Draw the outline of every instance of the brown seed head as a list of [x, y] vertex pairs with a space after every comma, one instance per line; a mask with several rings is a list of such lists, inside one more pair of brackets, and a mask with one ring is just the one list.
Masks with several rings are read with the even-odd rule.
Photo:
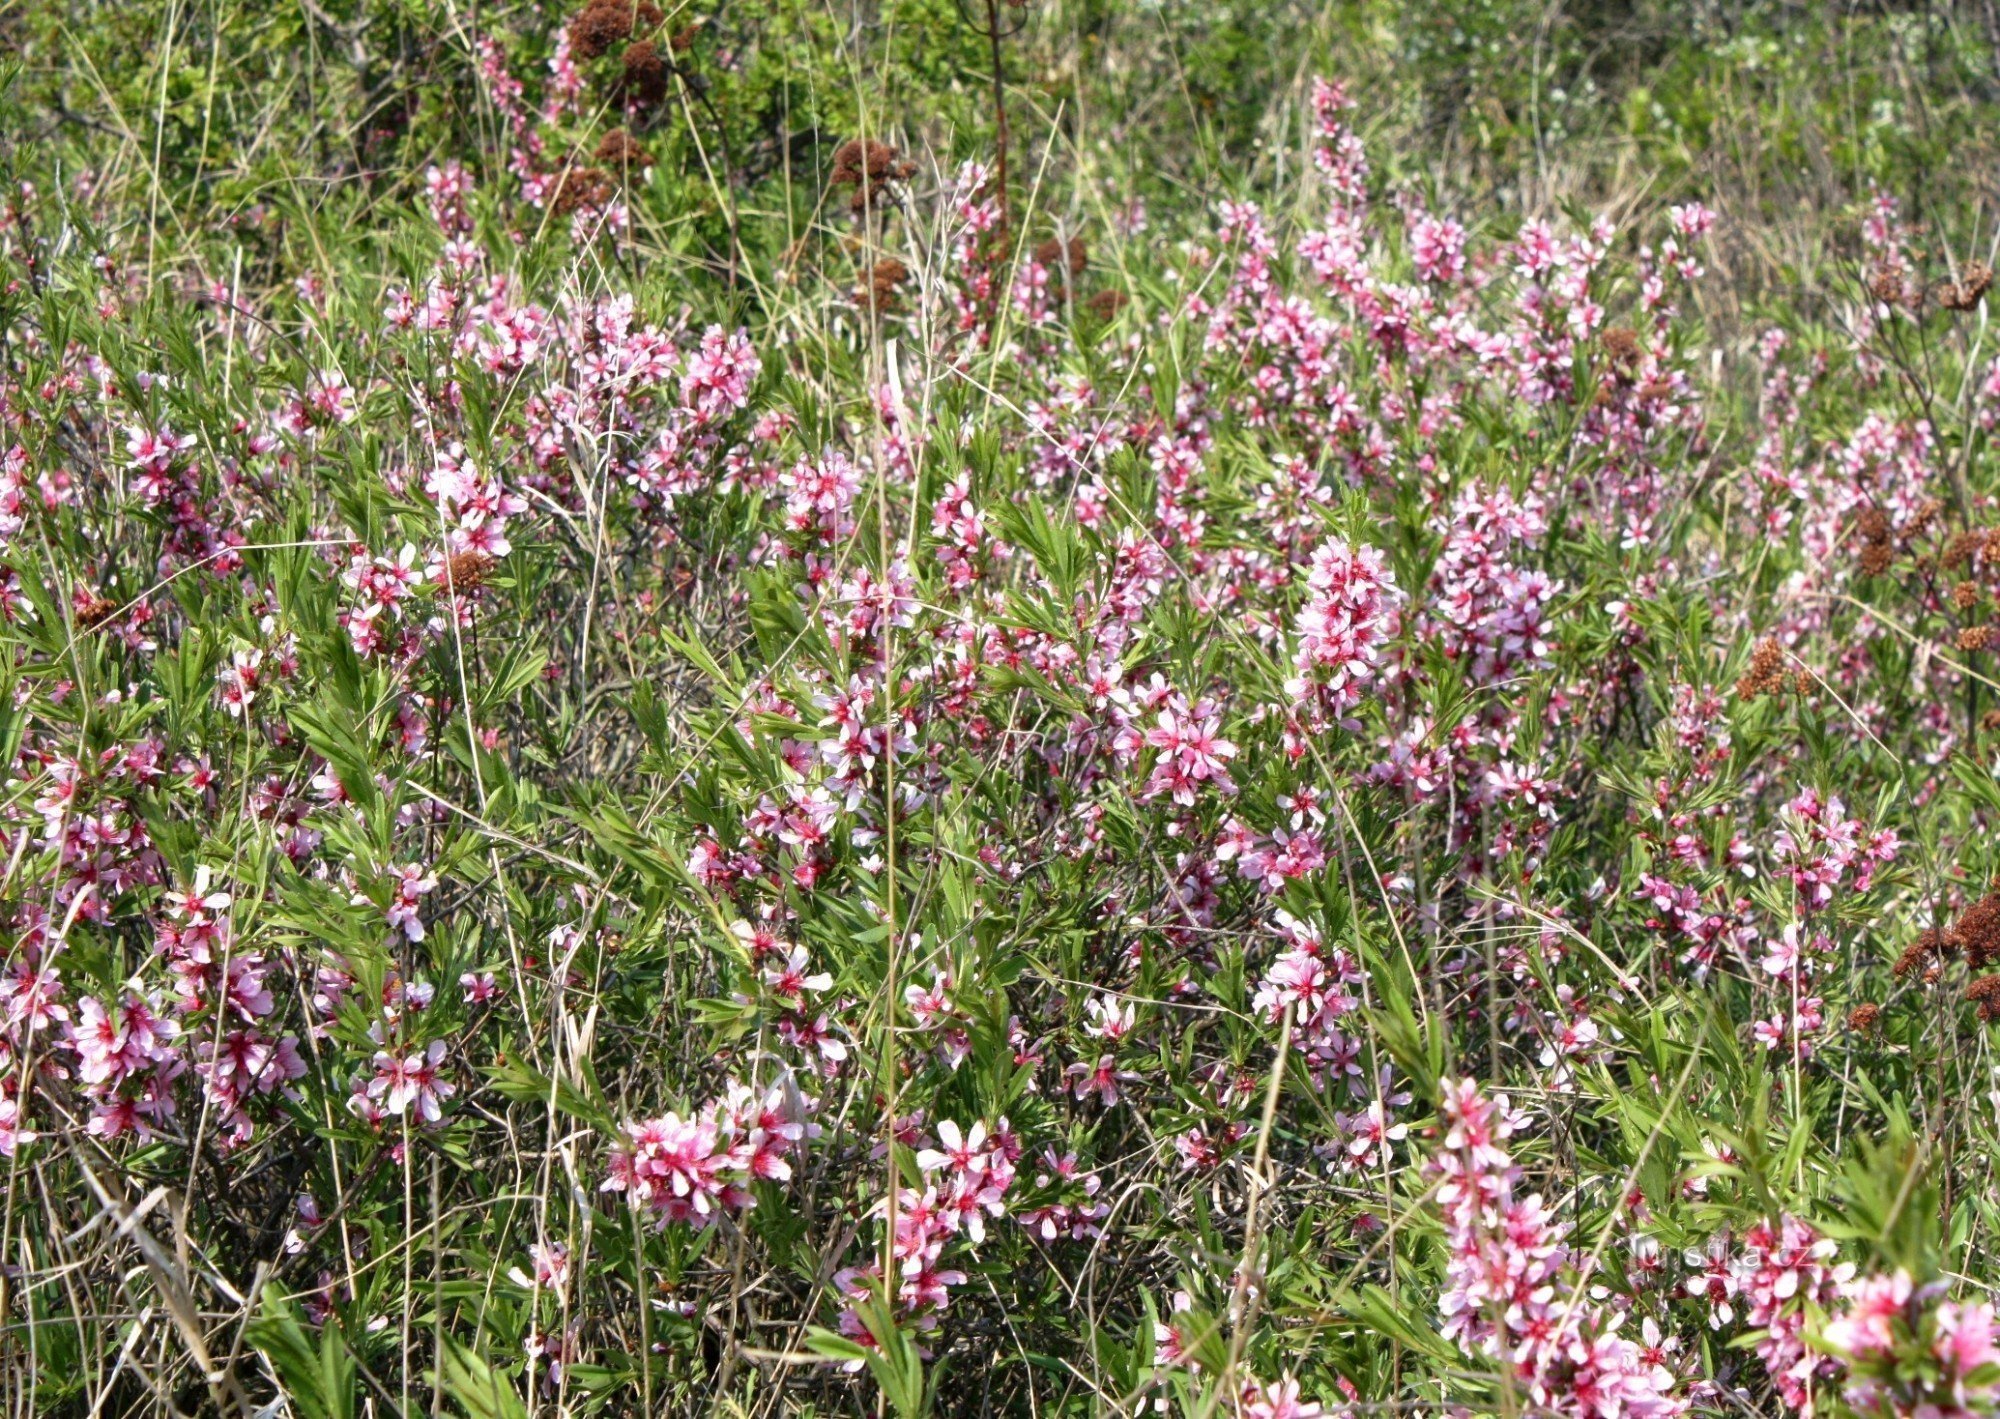
[[1906, 545], [1926, 533], [1945, 508], [1944, 500], [1937, 498], [1927, 498], [1917, 508], [1902, 529], [1902, 537]]
[[1877, 576], [1888, 570], [1893, 558], [1893, 530], [1889, 519], [1880, 507], [1870, 506], [1861, 510], [1855, 518], [1854, 531], [1857, 542], [1860, 565], [1864, 575]]
[[1957, 533], [1949, 541], [1940, 557], [1941, 565], [1954, 569], [1966, 565], [1983, 552], [1987, 539], [1987, 533], [1975, 530]]
[[447, 588], [456, 594], [469, 594], [484, 585], [497, 563], [490, 554], [475, 549], [454, 554], [444, 563], [444, 581]]
[[559, 215], [567, 215], [580, 210], [601, 208], [615, 192], [615, 185], [607, 173], [595, 167], [572, 168], [561, 175], [547, 197], [551, 210]]
[[1956, 643], [1958, 650], [1966, 652], [1972, 652], [1984, 649], [1990, 643], [1992, 627], [1982, 625], [1961, 628], [1957, 634]]
[[1904, 978], [1946, 950], [1942, 934], [1934, 927], [1924, 929], [1904, 950], [1892, 967], [1893, 974], [1899, 979]]
[[891, 181], [906, 180], [915, 175], [916, 165], [906, 159], [891, 145], [871, 140], [850, 139], [837, 147], [830, 182], [833, 187], [850, 186], [854, 188], [852, 206], [855, 211], [863, 211], [882, 195]]
[[1105, 289], [1094, 293], [1084, 304], [1098, 319], [1107, 320], [1112, 318], [1129, 303], [1129, 298], [1124, 292], [1114, 289]]
[[909, 275], [907, 265], [893, 258], [888, 258], [874, 264], [865, 280], [854, 292], [857, 303], [871, 305], [880, 310], [894, 309], [897, 290]]
[[671, 71], [668, 62], [652, 40], [642, 40], [629, 45], [623, 57], [623, 72], [618, 88], [620, 97], [627, 105], [638, 108], [653, 108], [664, 102], [668, 93], [668, 81]]
[[1850, 1030], [1857, 1032], [1867, 1032], [1872, 1030], [1879, 1024], [1882, 1014], [1881, 1007], [1876, 1003], [1865, 1002], [1856, 1006], [1850, 1013], [1847, 1020]]
[[1943, 947], [1963, 953], [1971, 969], [1982, 970], [1991, 963], [2000, 962], [2000, 891], [1990, 891], [1965, 909], [1942, 938]]
[[1087, 265], [1088, 255], [1087, 246], [1080, 237], [1071, 237], [1066, 243], [1052, 237], [1038, 244], [1033, 253], [1035, 260], [1056, 275], [1066, 270], [1071, 275], [1081, 274]]
[[607, 53], [613, 45], [630, 37], [637, 29], [649, 29], [661, 23], [664, 14], [649, 0], [592, 0], [573, 18], [568, 31], [572, 55], [579, 61], [593, 60]]
[[598, 161], [618, 167], [644, 168], [650, 166], [653, 160], [644, 148], [633, 139], [625, 129], [619, 128], [606, 133], [593, 154]]
[[71, 613], [75, 617], [77, 629], [81, 631], [93, 631], [110, 619], [118, 611], [118, 603], [93, 591], [85, 591], [79, 586]]
[[1939, 288], [1939, 302], [1948, 309], [1961, 312], [1975, 309], [1992, 284], [1993, 274], [1991, 267], [1984, 262], [1973, 261], [1966, 264], [1957, 283], [1947, 283]]
[[1792, 680], [1785, 665], [1783, 648], [1775, 637], [1766, 637], [1755, 644], [1748, 668], [1737, 682], [1736, 693], [1739, 699], [1753, 699], [1768, 695], [1782, 694]]
[[1614, 366], [1627, 373], [1639, 364], [1646, 352], [1636, 332], [1628, 327], [1619, 326], [1606, 329], [1600, 337], [1601, 346], [1607, 358]]

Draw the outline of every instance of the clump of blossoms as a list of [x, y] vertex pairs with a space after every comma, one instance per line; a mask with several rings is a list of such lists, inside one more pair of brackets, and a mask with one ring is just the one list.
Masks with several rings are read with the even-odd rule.
[[1842, 1399], [1859, 1415], [1872, 1419], [1972, 1419], [2000, 1408], [2000, 1337], [1990, 1303], [1947, 1301], [1942, 1283], [1916, 1284], [1906, 1270], [1860, 1278], [1844, 1287], [1839, 1310], [1822, 1326], [1817, 1342], [1838, 1355], [1847, 1367]]
[[1286, 693], [1298, 704], [1309, 727], [1317, 729], [1348, 716], [1361, 702], [1383, 662], [1387, 643], [1397, 634], [1399, 593], [1382, 551], [1333, 538], [1313, 552], [1306, 580], [1307, 597], [1295, 620], [1294, 677], [1286, 681]]
[[600, 1190], [622, 1193], [632, 1205], [651, 1212], [660, 1226], [681, 1222], [699, 1231], [713, 1225], [724, 1215], [743, 1212], [755, 1204], [749, 1185], [756, 1180], [783, 1180], [791, 1177], [791, 1158], [820, 1132], [812, 1117], [813, 1101], [795, 1089], [780, 1084], [761, 1090], [733, 1082], [722, 1096], [685, 1120], [673, 1113], [626, 1125], [621, 1143], [613, 1151]]
[[[1658, 1139], [1789, 1131], [1804, 1152], [1756, 1207], [1800, 1207], [1846, 1144], [1864, 1083], [1925, 1108], [1952, 1137], [1932, 1166], [1976, 1181], [1987, 1119], [1958, 1100], [2000, 999], [1984, 853], [2000, 564], [1986, 461], [1941, 400], [1887, 398], [1899, 362], [1772, 333], [1759, 342], [1757, 443], [1709, 444], [1706, 364], [1677, 308], [1715, 214], [1690, 203], [1635, 231], [1525, 219], [1380, 184], [1344, 88], [1315, 83], [1304, 187], [1222, 204], [1153, 241], [1137, 203], [1098, 231], [1012, 229], [1001, 175], [975, 162], [934, 186], [870, 138], [843, 147], [887, 172], [837, 241], [814, 225], [772, 271], [759, 202], [728, 204], [729, 301], [706, 263], [657, 264], [725, 214], [659, 211], [685, 184], [643, 182], [669, 117], [631, 85], [607, 94], [629, 128], [587, 136], [581, 56], [560, 40], [539, 79], [482, 36], [476, 65], [513, 157], [438, 157], [415, 213], [434, 252], [378, 303], [335, 272], [302, 275], [276, 303], [203, 278], [188, 343], [116, 325], [147, 291], [112, 260], [65, 273], [104, 313], [57, 349], [34, 318], [1, 325], [0, 477], [0, 630], [8, 631], [0, 1119], [30, 1295], [120, 1295], [92, 1348], [162, 1364], [131, 1227], [66, 1176], [84, 1158], [138, 1199], [171, 1176], [212, 1354], [272, 1353], [295, 1308], [313, 1343], [398, 1331], [414, 1384], [465, 1348], [532, 1401], [694, 1411], [726, 1373], [817, 1409], [868, 1407], [839, 1374], [778, 1362], [725, 1315], [776, 1338], [825, 1322], [829, 1359], [991, 1381], [994, 1412], [1057, 1412], [1114, 1398], [1113, 1360], [1253, 1419], [1398, 1409], [1645, 1418], [1747, 1396], [1738, 1360], [1675, 1331], [1743, 1326], [1780, 1405], [1950, 1419], [1995, 1408], [1992, 1313], [1896, 1275], [1855, 1281], [1820, 1234], [1789, 1216], [1755, 1227], [1738, 1184], [1770, 1151], [1705, 1144], [1713, 1168], [1657, 1187], [1618, 1110], [1651, 1107], [1677, 1048], [1704, 1050]], [[659, 83], [704, 107], [754, 71], [728, 20], [592, 3]], [[534, 1230], [497, 1242], [489, 1160], [522, 1157], [550, 1105], [605, 1122], [596, 1201], [520, 1187]], [[1863, 332], [1921, 333], [1914, 240], [1885, 198], [1871, 209]], [[1, 206], [0, 297], [66, 298], [54, 247]], [[519, 1258], [508, 1305], [433, 1309], [465, 1257]], [[1445, 1339], [1393, 1348], [1351, 1302], [1379, 1282]], [[1507, 1083], [1546, 1099], [1562, 1164], [1531, 1174]], [[1203, 1338], [1184, 1298], [1149, 1336], [1139, 1286], [1242, 1300]], [[1656, 1236], [1710, 1235], [1725, 1220], [1684, 1297], [1664, 1285]], [[1869, 953], [1908, 914], [1937, 922], [1895, 971]], [[1465, 1069], [1433, 1130], [1407, 1111], [1414, 1093]], [[1984, 374], [1966, 428], [2000, 427], [2000, 373]], [[443, 1248], [380, 1248], [429, 1206]], [[1904, 836], [1925, 846], [1924, 900], [1899, 895]], [[1406, 1243], [1431, 1184], [1446, 1246]], [[833, 297], [809, 341], [795, 318], [818, 281]], [[1600, 1246], [1569, 1219], [1611, 1206]]]
[[[958, 1244], [975, 1249], [987, 1239], [986, 1220], [1006, 1217], [1022, 1144], [1004, 1118], [990, 1132], [982, 1120], [966, 1128], [949, 1119], [938, 1122], [935, 1143], [916, 1150], [915, 1161], [923, 1180], [921, 1189], [898, 1189], [893, 1202], [894, 1236], [890, 1251], [896, 1275], [891, 1315], [896, 1324], [921, 1334], [937, 1332], [954, 1288], [966, 1284], [967, 1274], [944, 1261], [947, 1248]], [[832, 1279], [836, 1292], [848, 1301], [838, 1317], [839, 1334], [870, 1350], [881, 1344], [856, 1306], [876, 1294], [881, 1274], [878, 1262], [841, 1269]], [[884, 1217], [891, 1215], [891, 1201], [886, 1195], [875, 1210]]]
[[1672, 1371], [1646, 1346], [1619, 1333], [1625, 1317], [1588, 1299], [1582, 1261], [1567, 1244], [1568, 1225], [1557, 1220], [1539, 1194], [1518, 1194], [1522, 1173], [1503, 1146], [1524, 1122], [1504, 1094], [1489, 1101], [1472, 1080], [1446, 1082], [1442, 1107], [1446, 1133], [1432, 1164], [1449, 1252], [1446, 1285], [1439, 1303], [1442, 1333], [1467, 1351], [1501, 1363], [1504, 1382], [1522, 1388], [1537, 1411], [1595, 1419], [1682, 1414], [1689, 1408]]
[[1720, 1327], [1740, 1313], [1744, 1322], [1758, 1332], [1754, 1347], [1781, 1399], [1793, 1410], [1809, 1407], [1815, 1384], [1838, 1377], [1838, 1361], [1810, 1346], [1808, 1339], [1810, 1308], [1832, 1309], [1853, 1274], [1852, 1264], [1836, 1262], [1836, 1244], [1805, 1222], [1787, 1214], [1774, 1223], [1759, 1222], [1748, 1228], [1732, 1252], [1727, 1237], [1718, 1237], [1705, 1254], [1690, 1254], [1690, 1263], [1704, 1267], [1704, 1278], [1698, 1293], [1709, 1302], [1711, 1326]]

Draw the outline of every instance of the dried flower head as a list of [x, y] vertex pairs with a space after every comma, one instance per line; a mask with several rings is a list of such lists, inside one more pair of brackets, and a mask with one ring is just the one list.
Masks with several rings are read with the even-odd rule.
[[1955, 569], [1965, 565], [1983, 553], [1988, 534], [1978, 529], [1955, 534], [1946, 545], [1940, 559], [1942, 566]]
[[1956, 645], [1960, 651], [1971, 652], [1984, 649], [1990, 643], [1992, 627], [1982, 625], [1961, 628], [1957, 634]]
[[485, 585], [497, 563], [496, 559], [488, 553], [477, 550], [468, 550], [453, 554], [443, 565], [443, 582], [454, 594], [468, 594]]
[[1606, 329], [1600, 337], [1600, 343], [1606, 357], [1613, 367], [1628, 377], [1644, 358], [1645, 350], [1636, 332], [1628, 327], [1617, 326]]
[[1963, 953], [1970, 968], [1976, 971], [2000, 960], [2000, 891], [1990, 891], [1963, 911], [1942, 939], [1944, 946]]
[[1847, 1018], [1847, 1023], [1850, 1030], [1857, 1032], [1868, 1032], [1874, 1030], [1880, 1023], [1882, 1012], [1880, 1005], [1870, 1002], [1863, 1002], [1852, 1009]]
[[619, 98], [631, 108], [655, 108], [666, 99], [671, 66], [652, 40], [642, 40], [629, 45], [623, 57], [623, 70], [618, 89]]
[[572, 19], [568, 32], [572, 56], [581, 61], [596, 59], [609, 52], [613, 45], [632, 36], [636, 30], [652, 28], [661, 22], [664, 14], [649, 0], [592, 0]]
[[895, 309], [896, 293], [909, 274], [907, 266], [897, 259], [888, 258], [878, 262], [871, 268], [865, 281], [856, 288], [854, 296], [857, 303], [871, 306], [879, 310]]
[[610, 199], [617, 188], [607, 172], [594, 167], [579, 167], [562, 173], [548, 195], [549, 206], [557, 215], [567, 215], [582, 210], [593, 210], [603, 207]]
[[1859, 551], [1859, 563], [1864, 576], [1878, 576], [1887, 571], [1893, 559], [1893, 530], [1888, 517], [1879, 507], [1871, 506], [1863, 509], [1857, 514], [1854, 525]]
[[1926, 928], [1906, 947], [1892, 967], [1893, 974], [1900, 979], [1906, 977], [1947, 950], [1943, 935], [1935, 928]]
[[1984, 262], [1974, 261], [1966, 263], [1958, 282], [1945, 284], [1939, 288], [1939, 302], [1947, 309], [1963, 312], [1974, 309], [1992, 285], [1993, 275], [1991, 267]]
[[1739, 699], [1753, 699], [1768, 695], [1782, 694], [1793, 681], [1786, 668], [1783, 648], [1775, 637], [1766, 637], [1755, 644], [1748, 668], [1737, 682], [1736, 693]]
[[1976, 581], [1964, 580], [1956, 584], [1952, 589], [1951, 598], [1955, 607], [1962, 611], [1973, 610], [1984, 598], [1984, 590]]
[[1066, 271], [1072, 275], [1081, 274], [1087, 265], [1088, 257], [1087, 246], [1080, 237], [1070, 237], [1066, 243], [1055, 238], [1050, 238], [1038, 244], [1034, 251], [1034, 259], [1055, 275]]
[[653, 162], [652, 156], [621, 127], [607, 133], [599, 143], [594, 154], [597, 161], [619, 167], [642, 168], [651, 166]]
[[890, 145], [870, 140], [850, 139], [837, 149], [830, 184], [835, 187], [850, 186], [854, 187], [853, 210], [862, 212], [885, 193], [890, 182], [906, 180], [915, 174], [916, 166]]
[[74, 597], [72, 614], [77, 627], [81, 632], [94, 630], [112, 618], [117, 609], [116, 603], [108, 597], [79, 588]]
[[1100, 320], [1110, 320], [1129, 303], [1129, 298], [1124, 292], [1114, 289], [1104, 289], [1095, 293], [1085, 301], [1086, 308]]

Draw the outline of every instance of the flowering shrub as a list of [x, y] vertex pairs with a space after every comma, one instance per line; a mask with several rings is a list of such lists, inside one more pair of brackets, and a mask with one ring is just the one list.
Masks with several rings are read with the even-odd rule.
[[441, 152], [329, 269], [277, 270], [229, 229], [201, 233], [171, 270], [76, 177], [15, 172], [0, 232], [0, 743], [6, 750], [0, 1141], [8, 1182], [0, 1341], [19, 1406], [59, 1412], [742, 1412], [1660, 1415], [1752, 1412], [1952, 1419], [2000, 1410], [1987, 1194], [2000, 1094], [1986, 1029], [2000, 1012], [2000, 893], [1992, 891], [2000, 532], [1990, 460], [2000, 363], [1982, 344], [1989, 270], [1930, 248], [1886, 192], [1865, 200], [1851, 288], [1732, 347], [1692, 314], [1730, 219], [1689, 200], [1632, 221], [1487, 213], [1379, 167], [1356, 94], [1327, 78], [1299, 97], [1305, 143], [1279, 183], [1167, 219], [1130, 207], [1090, 224], [1011, 204], [1003, 164], [923, 160], [875, 132], [822, 155], [809, 237], [759, 247], [759, 214], [730, 208], [727, 261], [671, 284], [644, 187], [693, 43], [660, 9], [595, 1], [516, 47], [476, 36], [468, 71], [504, 152]]

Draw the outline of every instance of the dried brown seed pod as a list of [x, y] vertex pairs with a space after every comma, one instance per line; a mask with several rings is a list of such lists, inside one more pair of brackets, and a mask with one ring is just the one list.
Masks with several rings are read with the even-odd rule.
[[607, 132], [595, 150], [594, 156], [600, 162], [620, 167], [644, 168], [653, 165], [652, 156], [621, 127]]
[[1619, 326], [1606, 329], [1600, 337], [1600, 344], [1607, 358], [1613, 366], [1628, 373], [1644, 359], [1645, 351], [1637, 333], [1628, 327]]
[[1059, 274], [1065, 271], [1072, 275], [1081, 274], [1087, 265], [1088, 257], [1087, 246], [1080, 237], [1071, 237], [1066, 243], [1052, 237], [1038, 244], [1033, 253], [1035, 260], [1053, 273]]
[[117, 609], [117, 604], [109, 598], [93, 592], [86, 593], [80, 591], [73, 605], [73, 617], [78, 629], [85, 631], [94, 630], [112, 618]]
[[1104, 289], [1095, 293], [1085, 301], [1085, 307], [1100, 319], [1108, 320], [1113, 317], [1129, 303], [1129, 298], [1124, 292], [1114, 289]]
[[1740, 699], [1753, 699], [1768, 695], [1781, 694], [1793, 682], [1786, 668], [1783, 648], [1775, 637], [1766, 637], [1756, 643], [1747, 669], [1737, 682], [1736, 693]]
[[865, 281], [855, 289], [854, 298], [859, 304], [870, 305], [879, 310], [894, 309], [897, 291], [909, 274], [907, 266], [897, 259], [888, 258], [878, 262], [871, 268]]
[[652, 40], [640, 40], [627, 47], [623, 57], [623, 70], [618, 89], [621, 100], [630, 106], [638, 108], [653, 108], [664, 102], [668, 93], [668, 82], [671, 72], [670, 64]]
[[1939, 954], [1949, 949], [1945, 944], [1943, 935], [1936, 927], [1924, 929], [1902, 952], [1892, 967], [1892, 973], [1900, 980], [1930, 962]]
[[1945, 283], [1939, 289], [1939, 302], [1947, 309], [1963, 312], [1975, 309], [1992, 284], [1993, 274], [1991, 267], [1980, 261], [1967, 262], [1957, 283]]
[[1937, 498], [1927, 498], [1918, 507], [1902, 528], [1902, 539], [1906, 545], [1927, 532], [1932, 524], [1945, 509], [1944, 500]]
[[883, 195], [891, 181], [907, 180], [915, 174], [916, 166], [890, 145], [872, 140], [850, 139], [837, 147], [830, 182], [833, 187], [851, 186], [855, 189], [851, 206], [856, 211], [864, 210]]
[[647, 0], [592, 0], [571, 21], [568, 31], [572, 56], [579, 61], [593, 60], [607, 53], [617, 43], [630, 37], [636, 32], [657, 26], [664, 17], [662, 11]]
[[1968, 563], [1983, 552], [1987, 539], [1987, 532], [1976, 530], [1956, 533], [1946, 545], [1940, 559], [1943, 566], [1955, 569]]
[[1941, 939], [1944, 947], [1962, 953], [1973, 971], [1981, 970], [1991, 963], [2000, 962], [2000, 892], [1990, 891], [1965, 909]]
[[551, 210], [558, 215], [568, 215], [580, 210], [601, 208], [611, 197], [616, 189], [612, 179], [603, 170], [593, 167], [572, 168], [560, 175], [546, 198]]
[[446, 587], [456, 594], [468, 594], [485, 585], [498, 561], [485, 551], [469, 550], [454, 554], [444, 564], [443, 577]]

